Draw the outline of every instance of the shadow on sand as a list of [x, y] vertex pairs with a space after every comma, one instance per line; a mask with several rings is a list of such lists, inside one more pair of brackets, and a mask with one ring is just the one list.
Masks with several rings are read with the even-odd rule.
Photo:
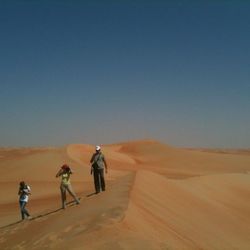
[[86, 197], [90, 197], [97, 194], [95, 193], [97, 192], [92, 192], [94, 193], [91, 193], [87, 195], [86, 196]]
[[0, 229], [2, 229], [10, 227], [18, 224], [22, 222], [23, 222], [23, 220], [19, 220], [19, 221], [14, 222], [10, 224], [0, 227]]
[[[33, 217], [29, 219], [28, 218], [23, 220], [20, 220], [4, 226], [0, 227], [0, 229], [2, 229], [10, 227], [26, 221], [31, 221], [48, 216], [52, 214], [54, 214], [60, 211], [60, 210], [64, 210], [63, 208], [60, 208], [50, 211], [47, 212]], [[67, 206], [71, 207], [75, 205], [75, 201], [71, 201], [66, 203]], [[79, 199], [80, 200], [81, 200], [80, 196]]]

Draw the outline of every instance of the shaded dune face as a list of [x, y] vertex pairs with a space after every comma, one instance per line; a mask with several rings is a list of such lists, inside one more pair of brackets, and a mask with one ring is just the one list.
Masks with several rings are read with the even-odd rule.
[[[179, 149], [154, 141], [146, 140], [101, 146], [109, 166], [109, 172], [106, 176], [107, 184], [107, 190], [99, 195], [93, 195], [93, 185], [89, 160], [95, 150], [93, 145], [73, 144], [63, 148], [25, 149], [1, 149], [0, 176], [1, 193], [0, 208], [1, 215], [0, 244], [0, 249], [82, 249], [83, 245], [87, 249], [244, 249], [249, 249], [250, 241], [250, 204], [249, 200], [250, 192], [250, 155], [236, 151], [214, 151]], [[77, 206], [70, 202], [66, 210], [60, 210], [59, 180], [55, 178], [55, 174], [59, 167], [65, 162], [69, 163], [74, 170], [71, 180], [75, 191], [81, 200], [81, 204]], [[28, 180], [32, 187], [32, 193], [28, 207], [33, 216], [31, 221], [18, 222], [20, 216], [17, 201], [17, 187], [20, 179]], [[68, 196], [68, 203], [73, 200]]]
[[[137, 232], [141, 232], [141, 237], [150, 238], [172, 249], [220, 249], [248, 249], [250, 240], [249, 233], [249, 222], [250, 218], [249, 214], [250, 204], [246, 198], [250, 193], [250, 176], [245, 174], [224, 174], [216, 176], [205, 176], [179, 180], [168, 179], [161, 175], [146, 171], [138, 171], [130, 197], [130, 201], [124, 222]], [[240, 192], [244, 189], [244, 193]]]

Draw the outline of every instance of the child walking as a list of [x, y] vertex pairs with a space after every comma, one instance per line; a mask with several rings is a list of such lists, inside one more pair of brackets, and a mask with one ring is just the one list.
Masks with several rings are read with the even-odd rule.
[[29, 218], [30, 219], [31, 217], [27, 209], [26, 210], [26, 205], [27, 205], [29, 198], [30, 193], [31, 195], [31, 190], [29, 186], [23, 181], [21, 181], [19, 185], [19, 189], [18, 193], [19, 197], [19, 202], [21, 213], [21, 217], [23, 221], [25, 218]]

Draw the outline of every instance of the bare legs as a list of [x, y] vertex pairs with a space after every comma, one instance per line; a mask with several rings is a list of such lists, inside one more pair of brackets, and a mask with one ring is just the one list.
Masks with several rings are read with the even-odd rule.
[[62, 206], [63, 209], [67, 208], [66, 207], [66, 191], [68, 191], [68, 192], [74, 199], [76, 203], [76, 204], [80, 204], [80, 202], [78, 198], [76, 196], [72, 188], [71, 184], [61, 184], [60, 188], [61, 192]]

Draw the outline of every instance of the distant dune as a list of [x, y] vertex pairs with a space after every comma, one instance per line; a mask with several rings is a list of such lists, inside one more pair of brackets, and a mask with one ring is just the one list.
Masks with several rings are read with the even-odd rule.
[[204, 152], [218, 153], [223, 154], [235, 154], [240, 155], [238, 154], [246, 155], [250, 155], [250, 149], [223, 149], [217, 148], [219, 149], [214, 148], [216, 149], [206, 148], [188, 148], [186, 149], [192, 150]]
[[[106, 176], [107, 184], [107, 190], [97, 195], [93, 194], [94, 190], [92, 178], [90, 174], [89, 160], [94, 150], [93, 145], [74, 144], [59, 148], [0, 148], [0, 191], [1, 195], [0, 204], [0, 249], [112, 249], [116, 250], [125, 249], [190, 249], [225, 250], [231, 249], [248, 250], [250, 245], [250, 150], [246, 149], [225, 150], [219, 149], [184, 149], [172, 147], [155, 141], [146, 140], [107, 145], [103, 145], [102, 149], [109, 165], [109, 171]], [[72, 186], [81, 200], [81, 205], [74, 205], [70, 197], [68, 206], [66, 210], [61, 210], [59, 185], [61, 181], [54, 176], [63, 163], [67, 163], [73, 168]], [[17, 195], [18, 185], [21, 180], [25, 180], [30, 184], [32, 191], [28, 208], [34, 219], [21, 222]]]

